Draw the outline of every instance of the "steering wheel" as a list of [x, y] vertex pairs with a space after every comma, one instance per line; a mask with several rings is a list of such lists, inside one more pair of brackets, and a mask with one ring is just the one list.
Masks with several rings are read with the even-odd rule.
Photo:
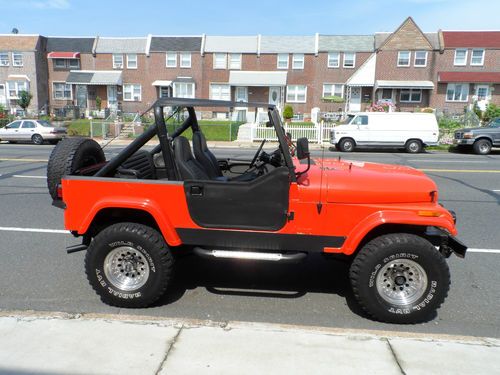
[[251, 169], [254, 165], [257, 160], [258, 157], [266, 141], [266, 139], [264, 139], [260, 145], [250, 164], [248, 169]]

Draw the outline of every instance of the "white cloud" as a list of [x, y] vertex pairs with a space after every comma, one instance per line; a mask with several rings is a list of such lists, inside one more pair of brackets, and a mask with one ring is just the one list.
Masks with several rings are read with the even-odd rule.
[[70, 6], [69, 0], [39, 0], [35, 1], [30, 1], [29, 4], [31, 6], [40, 9], [68, 9]]

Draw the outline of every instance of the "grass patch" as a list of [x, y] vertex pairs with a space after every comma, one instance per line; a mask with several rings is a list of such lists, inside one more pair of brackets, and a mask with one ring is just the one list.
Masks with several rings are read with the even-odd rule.
[[[239, 127], [243, 124], [242, 122], [220, 121], [214, 121], [202, 120], [197, 122], [198, 123], [207, 141], [233, 141], [237, 139], [238, 131]], [[170, 134], [182, 125], [178, 123], [169, 123], [167, 126], [168, 133]], [[189, 127], [182, 135], [191, 141], [192, 137], [192, 132]]]

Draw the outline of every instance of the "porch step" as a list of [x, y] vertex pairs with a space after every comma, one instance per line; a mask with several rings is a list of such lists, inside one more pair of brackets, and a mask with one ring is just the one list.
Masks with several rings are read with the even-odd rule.
[[252, 123], [246, 123], [244, 124], [243, 124], [239, 127], [238, 132], [237, 141], [247, 142], [251, 142], [252, 140], [252, 128], [254, 124]]
[[134, 132], [134, 123], [125, 123], [121, 128], [119, 138], [129, 138], [132, 133], [133, 136]]

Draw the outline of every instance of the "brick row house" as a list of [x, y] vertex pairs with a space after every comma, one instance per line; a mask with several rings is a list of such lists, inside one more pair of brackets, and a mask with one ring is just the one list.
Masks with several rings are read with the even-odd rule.
[[[121, 38], [99, 37], [45, 37], [37, 35], [0, 35], [0, 104], [14, 112], [19, 109], [16, 102], [18, 92], [26, 88], [34, 95], [29, 109], [34, 112], [47, 111], [56, 114], [75, 107], [88, 116], [100, 106], [107, 114], [117, 110], [128, 113], [143, 112], [158, 98], [171, 96], [274, 103], [280, 110], [290, 103], [299, 119], [308, 119], [312, 112], [363, 111], [372, 103], [391, 103], [398, 111], [412, 111], [427, 107], [450, 112], [460, 112], [476, 103], [483, 110], [488, 103], [500, 104], [500, 31], [448, 31], [423, 32], [410, 16], [393, 32], [370, 35], [252, 36], [154, 36]], [[254, 118], [253, 109], [235, 107], [232, 115], [241, 120]], [[228, 113], [218, 113], [215, 108], [204, 113], [205, 117], [228, 117]]]

